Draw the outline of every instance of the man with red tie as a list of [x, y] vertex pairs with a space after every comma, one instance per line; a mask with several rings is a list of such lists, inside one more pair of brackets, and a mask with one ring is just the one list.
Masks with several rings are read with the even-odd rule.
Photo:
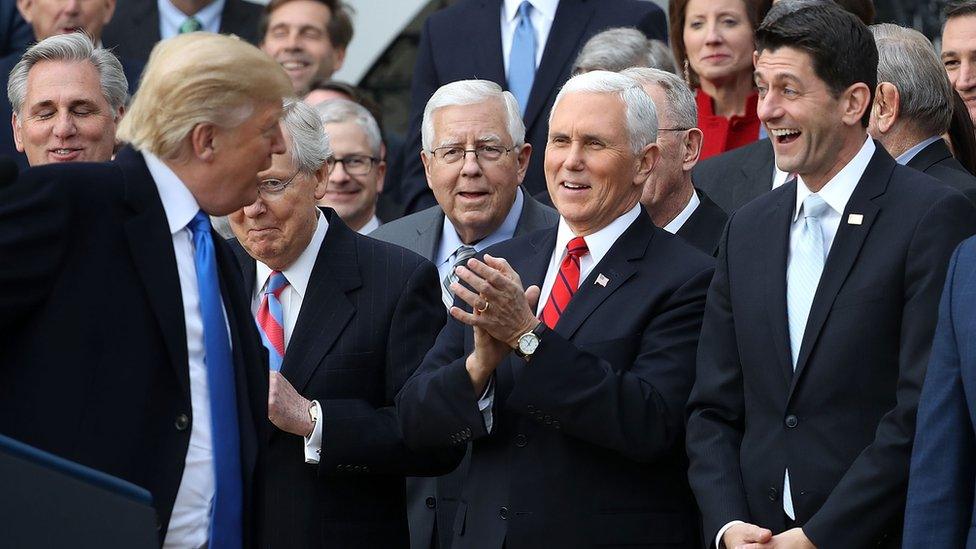
[[477, 548], [667, 544], [671, 547], [700, 547], [695, 504], [686, 480], [683, 441], [684, 406], [694, 378], [694, 363], [705, 295], [713, 270], [711, 258], [654, 225], [639, 203], [642, 186], [657, 161], [657, 117], [653, 102], [630, 77], [596, 70], [570, 79], [557, 98], [551, 116], [544, 165], [548, 189], [560, 216], [558, 226], [501, 243], [455, 270], [460, 280], [451, 286], [457, 297], [449, 321], [421, 365], [398, 395], [397, 410], [407, 444], [419, 448], [472, 445], [471, 463], [455, 519], [453, 548]]

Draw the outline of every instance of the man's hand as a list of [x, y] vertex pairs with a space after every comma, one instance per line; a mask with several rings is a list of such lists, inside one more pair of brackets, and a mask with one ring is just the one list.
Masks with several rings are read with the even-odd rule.
[[484, 391], [490, 377], [499, 363], [503, 360], [510, 350], [506, 344], [495, 339], [486, 331], [478, 326], [474, 326], [474, 351], [468, 357], [466, 361], [466, 368], [471, 379], [476, 397], [480, 398]]
[[747, 547], [751, 549], [762, 547], [773, 538], [772, 532], [768, 529], [762, 528], [756, 525], [745, 523], [740, 523], [730, 527], [725, 532], [722, 538], [722, 542], [726, 549], [742, 549]]
[[457, 320], [468, 325], [484, 329], [493, 338], [507, 345], [509, 349], [515, 348], [519, 337], [533, 329], [539, 321], [534, 312], [539, 298], [540, 290], [536, 285], [524, 290], [519, 276], [505, 259], [492, 257], [486, 254], [483, 262], [476, 259], [469, 259], [466, 266], [458, 266], [455, 273], [476, 291], [473, 292], [459, 283], [453, 283], [452, 288], [456, 295], [472, 307], [473, 313], [468, 313], [456, 307], [452, 307], [450, 313]]
[[[813, 543], [806, 537], [801, 528], [793, 528], [770, 538], [767, 542], [756, 542], [746, 543], [739, 546], [743, 549], [816, 549]], [[723, 539], [728, 539], [728, 531]], [[755, 528], [751, 525], [738, 525], [741, 526], [749, 526]], [[767, 529], [763, 531], [769, 532]]]
[[300, 395], [285, 377], [278, 372], [270, 371], [269, 386], [268, 411], [270, 421], [277, 427], [283, 431], [305, 437], [309, 436], [312, 432], [314, 425], [309, 414], [311, 402]]

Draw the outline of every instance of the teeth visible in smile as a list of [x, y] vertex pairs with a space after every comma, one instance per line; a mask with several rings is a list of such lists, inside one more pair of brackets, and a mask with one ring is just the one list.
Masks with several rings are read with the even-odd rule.
[[588, 187], [586, 185], [582, 185], [565, 182], [564, 181], [563, 185], [568, 188], [571, 189], [580, 189]]
[[305, 68], [306, 64], [302, 62], [292, 61], [287, 62], [283, 62], [282, 67], [287, 70], [300, 69]]
[[792, 135], [801, 133], [799, 129], [771, 129], [770, 132], [773, 135], [778, 137]]
[[53, 151], [57, 154], [68, 154], [74, 151], [72, 150], [74, 149], [56, 149]]

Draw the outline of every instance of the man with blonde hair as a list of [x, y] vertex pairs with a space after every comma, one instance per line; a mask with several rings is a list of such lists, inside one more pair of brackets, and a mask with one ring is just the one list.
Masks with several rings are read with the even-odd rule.
[[225, 215], [257, 199], [259, 171], [270, 167], [272, 154], [285, 151], [279, 127], [283, 98], [292, 87], [280, 67], [256, 48], [234, 38], [198, 32], [161, 43], [154, 49], [143, 77], [143, 83], [117, 133], [128, 144], [111, 163], [52, 164], [29, 169], [0, 196], [0, 257], [12, 259], [0, 264], [0, 403], [0, 433], [145, 487], [153, 494], [163, 547], [253, 547], [255, 485], [260, 479], [262, 446], [267, 439], [268, 357], [261, 345], [231, 252], [211, 228], [208, 215]]

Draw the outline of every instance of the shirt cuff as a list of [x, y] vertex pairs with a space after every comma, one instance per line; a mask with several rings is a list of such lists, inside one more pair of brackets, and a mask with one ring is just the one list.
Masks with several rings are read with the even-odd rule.
[[484, 392], [478, 401], [478, 406], [479, 410], [482, 414], [487, 433], [491, 433], [493, 424], [493, 418], [492, 409], [494, 397], [494, 374], [489, 379]]
[[316, 410], [317, 421], [316, 421], [312, 432], [309, 437], [305, 437], [305, 444], [304, 448], [305, 462], [309, 464], [318, 464], [320, 460], [322, 441], [322, 428], [323, 420], [321, 406], [317, 400], [313, 400], [312, 405]]
[[722, 544], [722, 539], [727, 530], [733, 526], [739, 524], [744, 524], [744, 522], [740, 520], [733, 520], [723, 526], [719, 531], [715, 539], [715, 543], [714, 547], [717, 549], [726, 549], [723, 543]]

